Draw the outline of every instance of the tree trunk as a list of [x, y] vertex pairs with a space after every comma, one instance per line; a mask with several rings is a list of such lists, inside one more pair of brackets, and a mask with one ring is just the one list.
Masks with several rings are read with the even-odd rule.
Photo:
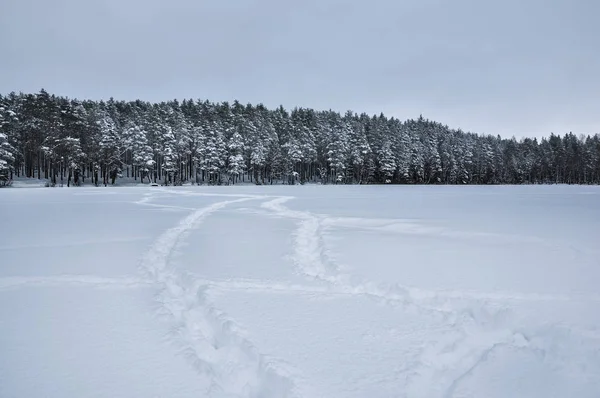
[[259, 171], [257, 166], [255, 164], [255, 167], [253, 169], [253, 175], [255, 184], [259, 185], [259, 174], [258, 176]]

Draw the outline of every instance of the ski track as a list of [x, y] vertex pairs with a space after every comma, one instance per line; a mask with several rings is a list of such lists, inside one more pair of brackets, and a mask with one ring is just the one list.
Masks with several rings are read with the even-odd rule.
[[322, 215], [322, 223], [325, 228], [341, 228], [373, 231], [401, 235], [421, 236], [441, 238], [460, 241], [477, 242], [484, 244], [499, 245], [522, 244], [526, 243], [541, 246], [550, 249], [562, 248], [578, 255], [593, 259], [600, 257], [600, 250], [588, 247], [578, 247], [570, 243], [529, 235], [484, 232], [478, 231], [467, 231], [432, 225], [425, 225], [413, 219], [389, 219], [346, 217], [333, 217]]
[[[196, 280], [202, 280], [204, 284], [213, 289], [224, 291], [240, 291], [290, 294], [301, 293], [325, 295], [358, 295], [383, 297], [385, 291], [382, 287], [382, 292], [374, 293], [375, 288], [370, 289], [364, 288], [348, 288], [343, 286], [325, 285], [306, 285], [290, 283], [285, 281], [245, 278], [230, 278], [218, 280], [212, 279], [202, 279], [201, 275], [189, 274], [194, 276]], [[504, 302], [505, 301], [514, 301], [518, 302], [525, 301], [547, 301], [551, 302], [562, 301], [570, 302], [575, 301], [600, 301], [600, 295], [582, 295], [548, 294], [509, 292], [496, 292], [449, 290], [436, 290], [408, 288], [409, 296], [417, 300], [431, 300], [435, 299], [442, 300], [479, 300]]]
[[43, 244], [44, 243], [36, 244], [15, 245], [7, 246], [0, 246], [0, 251], [7, 251], [29, 249], [59, 248], [104, 244], [117, 243], [124, 243], [137, 242], [151, 239], [150, 236], [134, 236], [130, 237], [97, 239], [91, 240], [68, 240]]
[[[203, 280], [189, 281], [184, 275], [180, 275], [170, 263], [171, 256], [187, 233], [193, 229], [206, 217], [230, 204], [243, 202], [256, 198], [252, 196], [246, 196], [238, 199], [223, 201], [196, 210], [180, 221], [178, 225], [164, 232], [154, 243], [142, 261], [141, 270], [152, 281], [160, 285], [161, 289], [157, 299], [160, 305], [159, 312], [169, 318], [173, 325], [169, 338], [190, 360], [201, 376], [205, 377], [210, 386], [207, 392], [208, 396], [217, 398], [289, 397], [294, 396], [294, 386], [290, 374], [280, 362], [261, 355], [251, 342], [244, 338], [235, 323], [213, 305], [208, 296], [207, 291], [210, 286]], [[144, 204], [152, 200], [152, 196], [148, 196]]]
[[[540, 238], [492, 234], [469, 233], [419, 225], [411, 221], [395, 220], [384, 222], [380, 220], [367, 220], [319, 215], [306, 211], [291, 210], [284, 205], [295, 197], [285, 196], [262, 203], [261, 207], [276, 216], [298, 220], [298, 225], [294, 239], [293, 258], [298, 270], [310, 279], [325, 282], [334, 291], [340, 294], [365, 295], [382, 300], [386, 303], [437, 317], [442, 316], [452, 327], [454, 337], [426, 343], [416, 363], [406, 368], [406, 397], [430, 397], [451, 398], [460, 383], [486, 362], [491, 352], [500, 347], [516, 348], [536, 353], [545, 350], [533, 344], [510, 320], [511, 310], [505, 306], [494, 305], [491, 301], [520, 300], [575, 300], [600, 301], [600, 295], [575, 296], [509, 293], [492, 293], [449, 291], [432, 291], [405, 287], [398, 284], [388, 285], [365, 280], [358, 280], [350, 275], [342, 274], [338, 266], [329, 259], [323, 237], [323, 229], [334, 225], [355, 228], [369, 228], [403, 234], [433, 234], [462, 239], [499, 239], [507, 242], [524, 241], [546, 244]], [[553, 326], [545, 326], [535, 334], [547, 334], [553, 330]], [[585, 336], [585, 331], [569, 330], [581, 336]]]
[[0, 290], [7, 290], [25, 287], [29, 287], [64, 286], [90, 286], [96, 288], [135, 288], [150, 287], [154, 285], [142, 280], [138, 277], [130, 277], [126, 276], [120, 277], [105, 277], [89, 275], [57, 275], [59, 276], [28, 277], [20, 276], [0, 278]]
[[432, 236], [458, 240], [479, 241], [483, 243], [504, 244], [519, 243], [546, 244], [545, 240], [539, 237], [514, 234], [507, 234], [457, 230], [445, 227], [424, 225], [416, 220], [406, 219], [368, 219], [349, 217], [326, 217], [323, 221], [324, 226], [329, 227], [338, 227], [369, 230], [406, 235]]
[[150, 192], [152, 193], [146, 193], [140, 200], [133, 202], [134, 204], [163, 209], [166, 210], [176, 210], [191, 211], [195, 211], [197, 208], [193, 208], [178, 206], [167, 205], [151, 203], [151, 201], [156, 199], [160, 197], [168, 197], [171, 195], [161, 195], [159, 191], [159, 193]]

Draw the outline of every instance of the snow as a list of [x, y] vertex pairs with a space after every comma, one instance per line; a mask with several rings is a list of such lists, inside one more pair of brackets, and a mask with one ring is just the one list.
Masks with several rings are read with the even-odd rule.
[[600, 278], [600, 187], [585, 186], [451, 187], [387, 186], [255, 186], [193, 187], [6, 188], [0, 190], [0, 346], [0, 397], [130, 397], [135, 396], [240, 397], [596, 397], [600, 395], [600, 292], [597, 285]]

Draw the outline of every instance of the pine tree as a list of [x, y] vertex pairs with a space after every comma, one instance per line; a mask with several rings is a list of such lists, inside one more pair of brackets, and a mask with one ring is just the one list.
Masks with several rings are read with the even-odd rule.
[[235, 132], [230, 139], [227, 146], [228, 150], [228, 156], [227, 173], [229, 177], [228, 181], [235, 184], [240, 176], [244, 171], [245, 167], [243, 154], [244, 150], [244, 144], [242, 136], [239, 132]]
[[204, 158], [201, 166], [202, 170], [206, 172], [210, 184], [214, 185], [221, 184], [221, 175], [225, 167], [226, 147], [222, 133], [216, 124], [215, 127], [207, 134], [204, 146], [205, 149]]
[[6, 185], [11, 178], [14, 165], [15, 158], [14, 154], [16, 151], [9, 141], [8, 136], [5, 132], [9, 124], [9, 120], [12, 116], [4, 104], [3, 98], [0, 95], [0, 186]]
[[101, 170], [104, 185], [107, 186], [110, 179], [112, 185], [114, 184], [117, 176], [121, 169], [121, 153], [122, 149], [120, 137], [120, 133], [117, 129], [117, 125], [113, 118], [108, 112], [104, 112], [99, 120], [100, 138], [99, 145], [101, 153], [102, 164], [103, 166]]
[[150, 176], [155, 164], [153, 157], [152, 149], [148, 143], [147, 132], [140, 127], [135, 125], [126, 129], [125, 137], [127, 147], [131, 151], [134, 179], [137, 179], [138, 174], [142, 183], [144, 182], [144, 178], [148, 178], [148, 182], [150, 182]]
[[369, 181], [368, 165], [371, 161], [372, 155], [372, 151], [365, 134], [364, 127], [361, 123], [353, 120], [351, 131], [350, 129], [349, 148], [350, 153], [349, 156], [350, 166], [353, 171], [354, 179], [357, 183], [361, 184]]
[[327, 162], [329, 166], [331, 180], [337, 183], [345, 182], [347, 166], [347, 160], [349, 157], [349, 151], [348, 142], [350, 134], [351, 134], [349, 122], [343, 122], [337, 119], [336, 122], [332, 127], [326, 148]]
[[4, 133], [0, 133], [0, 185], [6, 185], [10, 179], [13, 168], [14, 156], [13, 154], [15, 150], [9, 143], [7, 137]]
[[384, 178], [384, 183], [391, 183], [396, 170], [396, 163], [394, 155], [392, 150], [390, 141], [386, 141], [380, 151], [378, 155], [379, 171], [380, 175]]
[[174, 133], [170, 126], [166, 126], [164, 132], [160, 135], [159, 144], [159, 151], [162, 160], [161, 165], [161, 175], [165, 185], [170, 185], [174, 183], [175, 172], [177, 171], [176, 156], [175, 146], [176, 142]]
[[398, 171], [398, 177], [401, 182], [407, 182], [411, 181], [410, 173], [410, 169], [412, 149], [412, 142], [411, 142], [408, 129], [397, 121], [394, 121], [391, 128], [391, 133], [395, 139], [392, 143], [392, 147], [394, 150], [396, 163]]

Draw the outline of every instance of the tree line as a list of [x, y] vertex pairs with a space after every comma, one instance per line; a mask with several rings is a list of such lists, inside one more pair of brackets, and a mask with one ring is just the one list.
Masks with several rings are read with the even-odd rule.
[[422, 117], [404, 121], [379, 115], [372, 115], [297, 108], [290, 111], [283, 108], [269, 109], [262, 105], [192, 100], [152, 103], [141, 101], [81, 101], [53, 95], [43, 90], [36, 94], [12, 93], [0, 97], [0, 180], [5, 183], [16, 177], [45, 178], [53, 185], [63, 180], [67, 185], [79, 185], [87, 180], [97, 185], [111, 185], [120, 177], [168, 185], [191, 184], [233, 184], [241, 182], [290, 184], [316, 182], [331, 184], [509, 184], [542, 183], [595, 184], [600, 182], [600, 135], [576, 136], [570, 133], [540, 139], [519, 139], [465, 132]]

